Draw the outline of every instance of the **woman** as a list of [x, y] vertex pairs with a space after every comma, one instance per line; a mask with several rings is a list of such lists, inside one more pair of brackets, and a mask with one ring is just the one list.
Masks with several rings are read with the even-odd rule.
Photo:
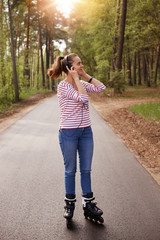
[[[96, 207], [96, 203], [93, 202], [94, 198], [91, 186], [91, 167], [93, 151], [93, 140], [90, 117], [89, 116], [89, 101], [88, 92], [102, 92], [106, 87], [99, 81], [89, 75], [84, 71], [82, 62], [81, 61], [77, 54], [72, 53], [64, 57], [57, 57], [56, 61], [48, 72], [49, 77], [57, 78], [64, 72], [66, 75], [65, 79], [59, 83], [58, 90], [58, 98], [61, 111], [60, 121], [59, 140], [60, 145], [64, 161], [65, 169], [65, 193], [66, 191], [65, 200], [66, 204], [65, 208], [64, 217], [70, 220], [73, 216], [76, 198], [75, 191], [75, 180], [77, 156], [77, 151], [79, 154], [79, 161], [81, 177], [82, 199], [83, 207], [85, 216], [96, 220], [97, 221], [103, 222], [103, 218], [99, 216], [103, 214], [102, 210]], [[78, 79], [82, 76], [87, 82]]]

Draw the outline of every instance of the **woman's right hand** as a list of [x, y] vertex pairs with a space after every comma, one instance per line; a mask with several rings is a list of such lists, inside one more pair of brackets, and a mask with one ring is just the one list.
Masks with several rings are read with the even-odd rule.
[[66, 67], [68, 71], [68, 74], [75, 80], [79, 80], [79, 76], [76, 70], [75, 71], [73, 67], [72, 66], [70, 70], [67, 65]]
[[87, 93], [83, 86], [82, 85], [81, 81], [79, 80], [79, 76], [77, 71], [73, 69], [75, 68], [71, 67], [71, 71], [66, 65], [67, 71], [68, 69], [68, 74], [71, 76], [75, 83], [77, 90], [79, 93], [80, 94], [88, 95], [87, 94]]

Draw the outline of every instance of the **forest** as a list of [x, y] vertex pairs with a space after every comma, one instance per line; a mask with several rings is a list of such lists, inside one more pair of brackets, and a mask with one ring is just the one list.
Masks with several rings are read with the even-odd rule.
[[[0, 100], [0, 111], [4, 111], [9, 106], [23, 98], [27, 95], [42, 91], [52, 91], [57, 82], [53, 79], [49, 79], [47, 75], [47, 70], [53, 63], [57, 55], [66, 55], [67, 53], [74, 52], [80, 56], [87, 72], [101, 81], [108, 87], [113, 88], [115, 93], [122, 93], [126, 86], [135, 86], [158, 87], [160, 83], [160, 5], [159, 0], [92, 0], [79, 0], [74, 5], [71, 14], [67, 17], [58, 9], [54, 0], [1, 0], [0, 3]], [[55, 42], [60, 43], [65, 42], [66, 48], [61, 52]]]

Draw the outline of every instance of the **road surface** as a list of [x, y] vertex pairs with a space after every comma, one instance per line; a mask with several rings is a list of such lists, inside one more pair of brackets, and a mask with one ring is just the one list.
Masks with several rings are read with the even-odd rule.
[[95, 145], [92, 169], [92, 184], [94, 193], [99, 206], [104, 210], [104, 225], [101, 226], [84, 219], [81, 202], [81, 193], [79, 177], [79, 169], [77, 172], [77, 198], [73, 229], [68, 231], [63, 217], [64, 195], [64, 184], [63, 177], [64, 167], [58, 140], [59, 109], [56, 95], [41, 104], [5, 131], [0, 134], [0, 240], [69, 240], [73, 239], [94, 240], [160, 240], [160, 187], [139, 163], [132, 154], [93, 108], [90, 105], [93, 132]]

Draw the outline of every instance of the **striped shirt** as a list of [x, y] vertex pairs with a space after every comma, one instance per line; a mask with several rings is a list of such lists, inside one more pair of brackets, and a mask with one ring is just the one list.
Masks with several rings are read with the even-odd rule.
[[[71, 84], [64, 80], [59, 83], [58, 88], [57, 94], [58, 96], [59, 104], [61, 112], [60, 119], [60, 128], [70, 129], [75, 128], [82, 128], [87, 127], [91, 125], [91, 122], [89, 114], [89, 99], [88, 95], [83, 94], [79, 94], [79, 93]], [[106, 89], [105, 85], [101, 83], [102, 84], [97, 87], [96, 87], [92, 84], [90, 84], [87, 82], [80, 80], [83, 86], [86, 90], [88, 92], [94, 92], [99, 93]]]

